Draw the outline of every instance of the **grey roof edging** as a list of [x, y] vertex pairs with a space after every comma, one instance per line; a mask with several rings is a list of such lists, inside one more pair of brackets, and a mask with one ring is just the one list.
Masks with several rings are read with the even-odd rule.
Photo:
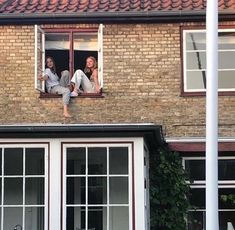
[[61, 138], [79, 138], [92, 137], [96, 138], [105, 137], [144, 137], [151, 147], [154, 148], [165, 143], [164, 138], [162, 132], [162, 126], [150, 123], [145, 124], [100, 124], [76, 125], [15, 125], [0, 125], [0, 139], [13, 138]]

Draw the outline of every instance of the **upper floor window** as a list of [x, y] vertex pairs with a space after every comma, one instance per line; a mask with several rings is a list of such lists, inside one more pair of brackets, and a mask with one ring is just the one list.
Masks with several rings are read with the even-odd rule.
[[92, 56], [98, 61], [98, 75], [99, 85], [103, 88], [103, 49], [102, 44], [103, 24], [96, 28], [70, 29], [43, 29], [36, 25], [35, 26], [35, 88], [43, 92], [45, 91], [45, 83], [37, 79], [39, 75], [41, 75], [45, 68], [45, 57], [50, 56], [55, 60], [56, 66], [56, 71], [59, 77], [62, 70], [69, 70], [72, 76], [74, 72], [78, 69], [84, 70], [85, 65], [87, 57]]
[[[183, 93], [187, 94], [201, 92], [205, 92], [206, 90], [206, 30], [183, 30]], [[235, 62], [234, 64], [235, 56], [235, 29], [219, 29], [218, 34], [218, 54], [219, 58], [218, 63], [218, 91], [223, 92], [228, 92], [235, 91]]]

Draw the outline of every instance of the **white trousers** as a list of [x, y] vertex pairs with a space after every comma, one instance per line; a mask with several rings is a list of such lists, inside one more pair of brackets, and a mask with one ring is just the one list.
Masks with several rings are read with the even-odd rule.
[[70, 83], [70, 80], [69, 71], [66, 70], [62, 72], [60, 81], [59, 85], [57, 85], [51, 88], [50, 93], [58, 94], [62, 94], [62, 98], [63, 102], [64, 105], [68, 105], [70, 100], [70, 89], [68, 87]]
[[94, 93], [96, 92], [94, 83], [90, 81], [83, 71], [79, 69], [78, 71], [77, 69], [73, 76], [71, 80], [71, 82], [75, 84], [75, 87], [78, 91], [80, 87], [81, 86], [85, 93]]

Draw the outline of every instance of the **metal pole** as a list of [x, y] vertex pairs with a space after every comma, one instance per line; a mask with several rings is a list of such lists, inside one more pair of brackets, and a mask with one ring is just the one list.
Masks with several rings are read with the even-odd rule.
[[218, 209], [218, 69], [218, 4], [218, 0], [207, 0], [206, 21], [206, 40], [207, 50], [206, 54], [207, 60], [207, 79], [206, 102], [206, 230], [219, 230]]

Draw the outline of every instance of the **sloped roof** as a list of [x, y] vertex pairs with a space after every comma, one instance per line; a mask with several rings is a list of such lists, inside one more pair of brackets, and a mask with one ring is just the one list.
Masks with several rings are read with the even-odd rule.
[[[68, 18], [73, 17], [80, 18], [84, 17], [88, 19], [94, 17], [99, 18], [103, 17], [107, 18], [134, 17], [139, 17], [152, 18], [158, 16], [168, 18], [174, 16], [182, 17], [184, 15], [205, 15], [206, 5], [206, 0], [0, 0], [0, 18], [17, 18], [21, 17], [22, 19], [28, 17], [38, 17], [38, 19], [46, 16], [47, 18], [58, 17]], [[235, 0], [219, 0], [219, 12], [222, 12], [226, 14], [234, 14], [235, 10]]]

